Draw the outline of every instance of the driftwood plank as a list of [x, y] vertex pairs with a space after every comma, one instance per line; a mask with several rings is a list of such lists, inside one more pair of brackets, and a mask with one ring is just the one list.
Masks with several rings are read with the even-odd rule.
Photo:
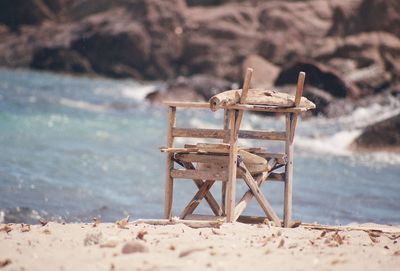
[[224, 218], [219, 219], [215, 220], [183, 220], [179, 219], [174, 218], [170, 219], [141, 219], [130, 222], [133, 224], [139, 224], [160, 225], [169, 225], [184, 224], [189, 227], [194, 228], [219, 228], [224, 222]]
[[173, 178], [184, 179], [197, 179], [201, 180], [208, 179], [214, 179], [219, 180], [226, 181], [228, 175], [228, 171], [220, 171], [214, 170], [216, 171], [208, 170], [204, 170], [192, 169], [194, 170], [186, 169], [173, 169], [170, 174]]
[[[229, 138], [229, 131], [225, 130], [217, 129], [211, 129], [189, 128], [174, 128], [172, 133], [174, 137], [179, 137], [202, 138], [207, 138], [224, 139]], [[286, 137], [286, 132], [270, 131], [245, 130], [241, 130], [237, 132], [239, 138], [247, 139], [264, 140], [270, 140], [285, 141]]]
[[[246, 98], [246, 105], [264, 105], [280, 107], [293, 107], [297, 100], [297, 106], [306, 110], [313, 109], [315, 108], [315, 104], [310, 101], [306, 98], [300, 95], [297, 99], [295, 96], [285, 93], [279, 92], [274, 90], [262, 89], [249, 89]], [[214, 95], [209, 101], [211, 110], [215, 111], [220, 108], [228, 108], [232, 106], [238, 105], [239, 103], [244, 104], [240, 101], [241, 97], [242, 90], [230, 90]], [[300, 73], [300, 77], [304, 77], [304, 73]]]

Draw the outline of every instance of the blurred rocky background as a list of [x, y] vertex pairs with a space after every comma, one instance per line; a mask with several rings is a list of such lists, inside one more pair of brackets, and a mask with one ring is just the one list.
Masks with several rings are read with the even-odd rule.
[[[150, 102], [157, 102], [167, 99], [206, 100], [218, 91], [240, 86], [244, 71], [249, 66], [255, 69], [253, 87], [272, 87], [282, 91], [292, 90], [300, 70], [307, 72], [305, 95], [315, 102], [319, 108], [312, 114], [334, 117], [350, 113], [358, 107], [374, 104], [384, 105], [399, 103], [400, 89], [400, 0], [310, 0], [306, 1], [284, 0], [185, 0], [0, 0], [0, 66], [15, 68], [20, 67], [88, 75], [98, 75], [119, 78], [133, 78], [139, 80], [161, 80], [167, 82], [166, 87], [148, 95]], [[365, 130], [368, 134], [354, 141], [357, 149], [381, 144], [385, 148], [400, 147], [400, 116], [398, 115]], [[390, 139], [376, 142], [373, 139], [384, 136], [389, 130], [391, 134]]]

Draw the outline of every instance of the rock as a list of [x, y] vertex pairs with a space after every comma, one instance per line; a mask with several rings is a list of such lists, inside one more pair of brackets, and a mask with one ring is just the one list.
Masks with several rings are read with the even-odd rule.
[[341, 98], [347, 97], [356, 98], [360, 95], [360, 90], [354, 85], [348, 82], [339, 75], [337, 71], [322, 64], [310, 61], [299, 61], [285, 68], [284, 67], [275, 82], [276, 85], [296, 84], [299, 72], [304, 71], [306, 74], [306, 84], [325, 90], [333, 96]]
[[[116, 78], [127, 77], [150, 80], [172, 80], [180, 76], [191, 77], [201, 74], [237, 83], [242, 79], [244, 66], [254, 66], [256, 72], [253, 83], [270, 87], [278, 67], [286, 69], [287, 63], [304, 63], [304, 59], [311, 59], [313, 75], [312, 86], [325, 90], [335, 97], [354, 97], [378, 93], [400, 82], [400, 44], [398, 22], [399, 7], [396, 0], [365, 0], [337, 1], [312, 0], [308, 1], [214, 0], [171, 0], [167, 1], [147, 0], [3, 0], [0, 4], [0, 65], [10, 67], [29, 67], [77, 73], [95, 73]], [[178, 96], [197, 91], [201, 94], [192, 93], [190, 97], [200, 99], [210, 96], [207, 91], [192, 88], [192, 90], [175, 92]], [[163, 91], [152, 94], [159, 97], [168, 93]], [[290, 79], [297, 80], [297, 75]]]
[[65, 48], [41, 48], [34, 53], [32, 61], [30, 66], [36, 69], [40, 69], [56, 71], [64, 71], [76, 73], [92, 73], [93, 71], [89, 61], [81, 56], [78, 52]]
[[122, 251], [123, 254], [140, 253], [148, 252], [148, 248], [143, 244], [141, 242], [135, 241], [130, 241], [123, 246]]
[[357, 150], [378, 150], [393, 151], [400, 152], [400, 114], [397, 115], [379, 122], [373, 124], [365, 128], [361, 135], [355, 139], [352, 145]]
[[307, 98], [311, 101], [317, 106], [314, 110], [310, 110], [311, 115], [326, 115], [327, 113], [327, 109], [329, 105], [334, 99], [331, 94], [323, 90], [314, 87], [308, 86], [306, 86], [303, 92], [303, 96]]
[[[147, 66], [150, 55], [151, 47], [148, 35], [139, 24], [132, 22], [126, 11], [118, 9], [104, 14], [100, 14], [92, 17], [87, 20], [84, 27], [86, 33], [76, 40], [71, 43], [71, 49], [77, 52], [88, 60], [93, 70], [98, 73], [115, 77], [128, 77], [141, 78], [146, 76], [146, 71], [142, 68]], [[121, 22], [125, 22], [122, 27]]]
[[354, 1], [358, 4], [355, 6], [336, 6], [334, 10], [333, 23], [328, 33], [332, 35], [349, 35], [363, 32], [380, 31], [385, 31], [400, 36], [400, 28], [395, 26], [400, 26], [400, 6], [398, 0], [363, 0], [361, 1]]
[[30, 25], [35, 25], [41, 23], [42, 21], [55, 18], [55, 14], [49, 8], [43, 0], [2, 0], [0, 3], [0, 22], [4, 24], [9, 26], [11, 29], [16, 30], [23, 24]]
[[400, 67], [400, 39], [392, 34], [379, 32], [373, 32], [354, 35], [343, 38], [327, 38], [321, 46], [314, 51], [314, 60], [324, 62], [331, 66], [337, 67], [339, 72], [345, 76], [347, 80], [355, 84], [361, 89], [363, 95], [369, 94], [373, 94], [380, 91], [385, 88], [393, 82], [399, 81]]
[[223, 0], [186, 0], [187, 5], [190, 6], [213, 6], [222, 4], [225, 1]]
[[[299, 56], [304, 56], [308, 55], [312, 52], [313, 44], [325, 36], [331, 25], [332, 10], [330, 2], [318, 0], [312, 1], [263, 1], [259, 8], [258, 15], [258, 26], [260, 30], [260, 36], [261, 40], [257, 47], [257, 53], [272, 62], [279, 65], [283, 65], [286, 63], [297, 60]], [[306, 19], [298, 19], [300, 18], [308, 18]]]
[[270, 88], [273, 86], [276, 79], [280, 71], [280, 68], [262, 57], [258, 55], [249, 55], [244, 61], [242, 66], [243, 72], [243, 79], [245, 74], [247, 67], [253, 68], [254, 71], [251, 82], [251, 88]]
[[241, 63], [255, 48], [261, 36], [257, 32], [257, 17], [254, 16], [254, 8], [250, 6], [239, 6], [232, 4], [226, 4], [212, 8], [196, 7], [187, 11], [186, 19], [187, 19], [184, 31], [183, 48], [182, 55], [179, 60], [181, 74], [189, 76], [195, 74], [206, 74], [225, 79], [229, 81], [237, 81], [242, 75]]

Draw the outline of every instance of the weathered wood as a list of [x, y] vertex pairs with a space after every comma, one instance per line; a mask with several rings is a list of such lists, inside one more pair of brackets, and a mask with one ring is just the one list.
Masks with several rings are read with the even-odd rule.
[[189, 128], [176, 128], [174, 129], [173, 130], [173, 135], [176, 137], [180, 137], [201, 138], [209, 138], [222, 139], [226, 137], [227, 136], [227, 132], [223, 130], [219, 129], [209, 129]]
[[277, 163], [282, 165], [286, 164], [287, 160], [287, 157], [285, 153], [276, 153], [262, 152], [264, 151], [256, 152], [258, 151], [254, 152], [254, 153], [268, 160], [270, 159], [274, 159], [278, 162]]
[[[253, 69], [249, 68], [247, 68], [247, 69], [243, 86], [242, 91], [239, 102], [241, 104], [245, 104], [247, 98], [253, 72]], [[235, 135], [236, 137], [240, 128], [244, 112], [243, 110], [239, 110], [236, 118], [235, 125]]]
[[161, 152], [172, 153], [184, 153], [197, 152], [198, 150], [198, 148], [176, 148], [172, 147], [172, 148], [165, 147], [161, 147], [160, 150]]
[[[293, 107], [296, 98], [292, 95], [285, 93], [279, 92], [274, 90], [260, 89], [249, 89], [246, 99], [246, 105], [264, 105], [280, 107]], [[214, 95], [209, 101], [211, 110], [215, 111], [220, 108], [231, 108], [231, 107], [239, 104], [242, 90], [230, 90]], [[301, 96], [300, 100], [297, 106], [305, 110], [314, 109], [316, 105], [310, 101], [306, 98]]]
[[238, 168], [240, 169], [242, 176], [244, 180], [248, 186], [261, 207], [267, 216], [271, 221], [275, 223], [276, 226], [280, 226], [280, 222], [278, 217], [267, 200], [266, 199], [257, 185], [254, 179], [242, 161], [239, 161], [239, 165]]
[[216, 216], [200, 214], [188, 214], [185, 219], [185, 220], [189, 220], [206, 221], [225, 221], [226, 219], [226, 217], [220, 216]]
[[263, 131], [251, 130], [253, 131], [247, 130], [239, 130], [238, 133], [238, 138], [249, 139], [264, 140], [268, 140], [285, 141], [286, 134], [285, 132], [273, 131]]
[[[171, 218], [172, 214], [173, 189], [173, 179], [170, 173], [173, 168], [174, 164], [173, 159], [173, 153], [167, 153], [166, 170], [165, 190], [164, 201], [164, 218], [168, 219]], [[174, 143], [174, 138], [172, 134], [172, 130], [176, 123], [176, 107], [169, 107], [168, 120], [167, 143], [167, 148], [172, 148]]]
[[189, 227], [194, 228], [219, 228], [224, 222], [224, 218], [219, 219], [215, 220], [184, 220], [173, 218], [171, 219], [142, 219], [136, 220], [131, 222], [131, 224], [139, 224], [160, 225], [170, 225], [183, 224]]
[[209, 103], [205, 102], [192, 102], [174, 101], [166, 101], [162, 103], [164, 104], [171, 107], [184, 108], [197, 108], [210, 109], [210, 107]]
[[228, 156], [223, 154], [209, 154], [189, 153], [183, 153], [181, 154], [176, 154], [175, 158], [181, 161], [187, 162], [200, 163], [207, 163], [224, 164], [228, 165]]
[[[229, 131], [218, 129], [211, 129], [189, 128], [173, 128], [173, 136], [176, 137], [204, 138], [209, 138], [222, 139], [229, 138]], [[245, 130], [241, 130], [237, 132], [239, 138], [247, 139], [266, 140], [270, 140], [285, 141], [286, 137], [286, 132], [268, 131], [261, 131], [253, 130], [255, 131]]]
[[[238, 203], [235, 208], [235, 220], [239, 217], [253, 197], [254, 196], [251, 189], [249, 189], [243, 196]], [[268, 166], [266, 171], [258, 175], [255, 180], [256, 185], [259, 187], [266, 181], [268, 176], [269, 176], [270, 172], [276, 164], [276, 160], [274, 159], [270, 159], [272, 160], [268, 161]]]
[[184, 219], [188, 214], [192, 214], [195, 209], [197, 208], [201, 201], [205, 196], [215, 182], [216, 181], [211, 180], [206, 180], [192, 199], [184, 209], [180, 216], [181, 219]]
[[237, 141], [235, 134], [235, 118], [234, 111], [230, 109], [229, 113], [230, 133], [229, 143], [230, 147], [229, 157], [229, 161], [228, 168], [229, 166], [226, 198], [226, 202], [225, 204], [226, 208], [227, 222], [233, 222], [234, 220], [235, 197], [236, 193], [236, 184], [237, 162], [237, 154], [238, 150]]
[[261, 105], [241, 104], [236, 104], [234, 105], [225, 107], [226, 109], [231, 110], [243, 110], [259, 112], [281, 113], [285, 113], [290, 112], [299, 113], [307, 111], [308, 109], [300, 107], [281, 107], [265, 105]]
[[[295, 100], [294, 105], [295, 107], [299, 106], [303, 91], [305, 79], [305, 74], [304, 72], [300, 72], [299, 75], [297, 85]], [[293, 141], [296, 127], [297, 126], [298, 114], [295, 114], [295, 115], [292, 120], [290, 135], [290, 140]]]
[[285, 168], [285, 177], [284, 200], [284, 227], [289, 227], [291, 219], [292, 213], [292, 192], [293, 170], [293, 151], [294, 149], [293, 142], [290, 137], [291, 127], [292, 123], [293, 113], [288, 113], [286, 116], [286, 123], [287, 139], [285, 145], [285, 150], [287, 157], [287, 162]]
[[228, 176], [228, 172], [226, 171], [223, 172], [221, 171], [199, 170], [195, 169], [194, 170], [182, 169], [173, 169], [170, 174], [172, 178], [185, 179], [213, 179], [217, 180], [226, 181], [226, 180]]
[[[226, 198], [226, 182], [222, 182], [221, 185], [221, 210], [222, 215], [226, 215], [226, 210], [225, 206]], [[223, 128], [224, 130], [227, 134], [228, 136], [229, 126], [229, 120], [228, 111], [226, 110], [224, 110], [224, 117]], [[223, 138], [223, 143], [229, 143], [229, 139], [230, 138], [227, 137]]]
[[304, 72], [300, 72], [298, 77], [297, 86], [295, 97], [294, 105], [295, 107], [300, 106], [302, 96], [304, 87], [305, 78], [305, 74]]
[[[215, 215], [221, 215], [222, 213], [220, 208], [217, 202], [214, 197], [211, 193], [210, 191], [207, 191], [205, 195], [205, 198], [211, 209]], [[194, 165], [190, 162], [182, 162], [183, 166], [187, 169], [193, 170], [195, 169]], [[200, 179], [192, 179], [198, 189], [200, 189], [204, 182]]]

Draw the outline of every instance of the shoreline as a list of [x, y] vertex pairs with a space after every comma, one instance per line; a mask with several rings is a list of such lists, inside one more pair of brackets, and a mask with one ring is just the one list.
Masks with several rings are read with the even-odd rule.
[[[187, 270], [187, 266], [194, 270], [228, 270], [232, 269], [245, 270], [264, 270], [269, 267], [278, 270], [396, 270], [400, 264], [400, 226], [391, 226], [375, 224], [365, 224], [342, 226], [333, 226], [308, 224], [301, 225], [297, 228], [286, 228], [272, 227], [266, 224], [244, 224], [240, 223], [224, 224], [214, 228], [192, 228], [180, 223], [172, 225], [152, 225], [135, 221], [127, 223], [76, 223], [62, 224], [51, 222], [45, 225], [0, 224], [0, 269], [3, 264], [2, 270], [163, 270]], [[309, 229], [310, 225], [317, 226]]]

